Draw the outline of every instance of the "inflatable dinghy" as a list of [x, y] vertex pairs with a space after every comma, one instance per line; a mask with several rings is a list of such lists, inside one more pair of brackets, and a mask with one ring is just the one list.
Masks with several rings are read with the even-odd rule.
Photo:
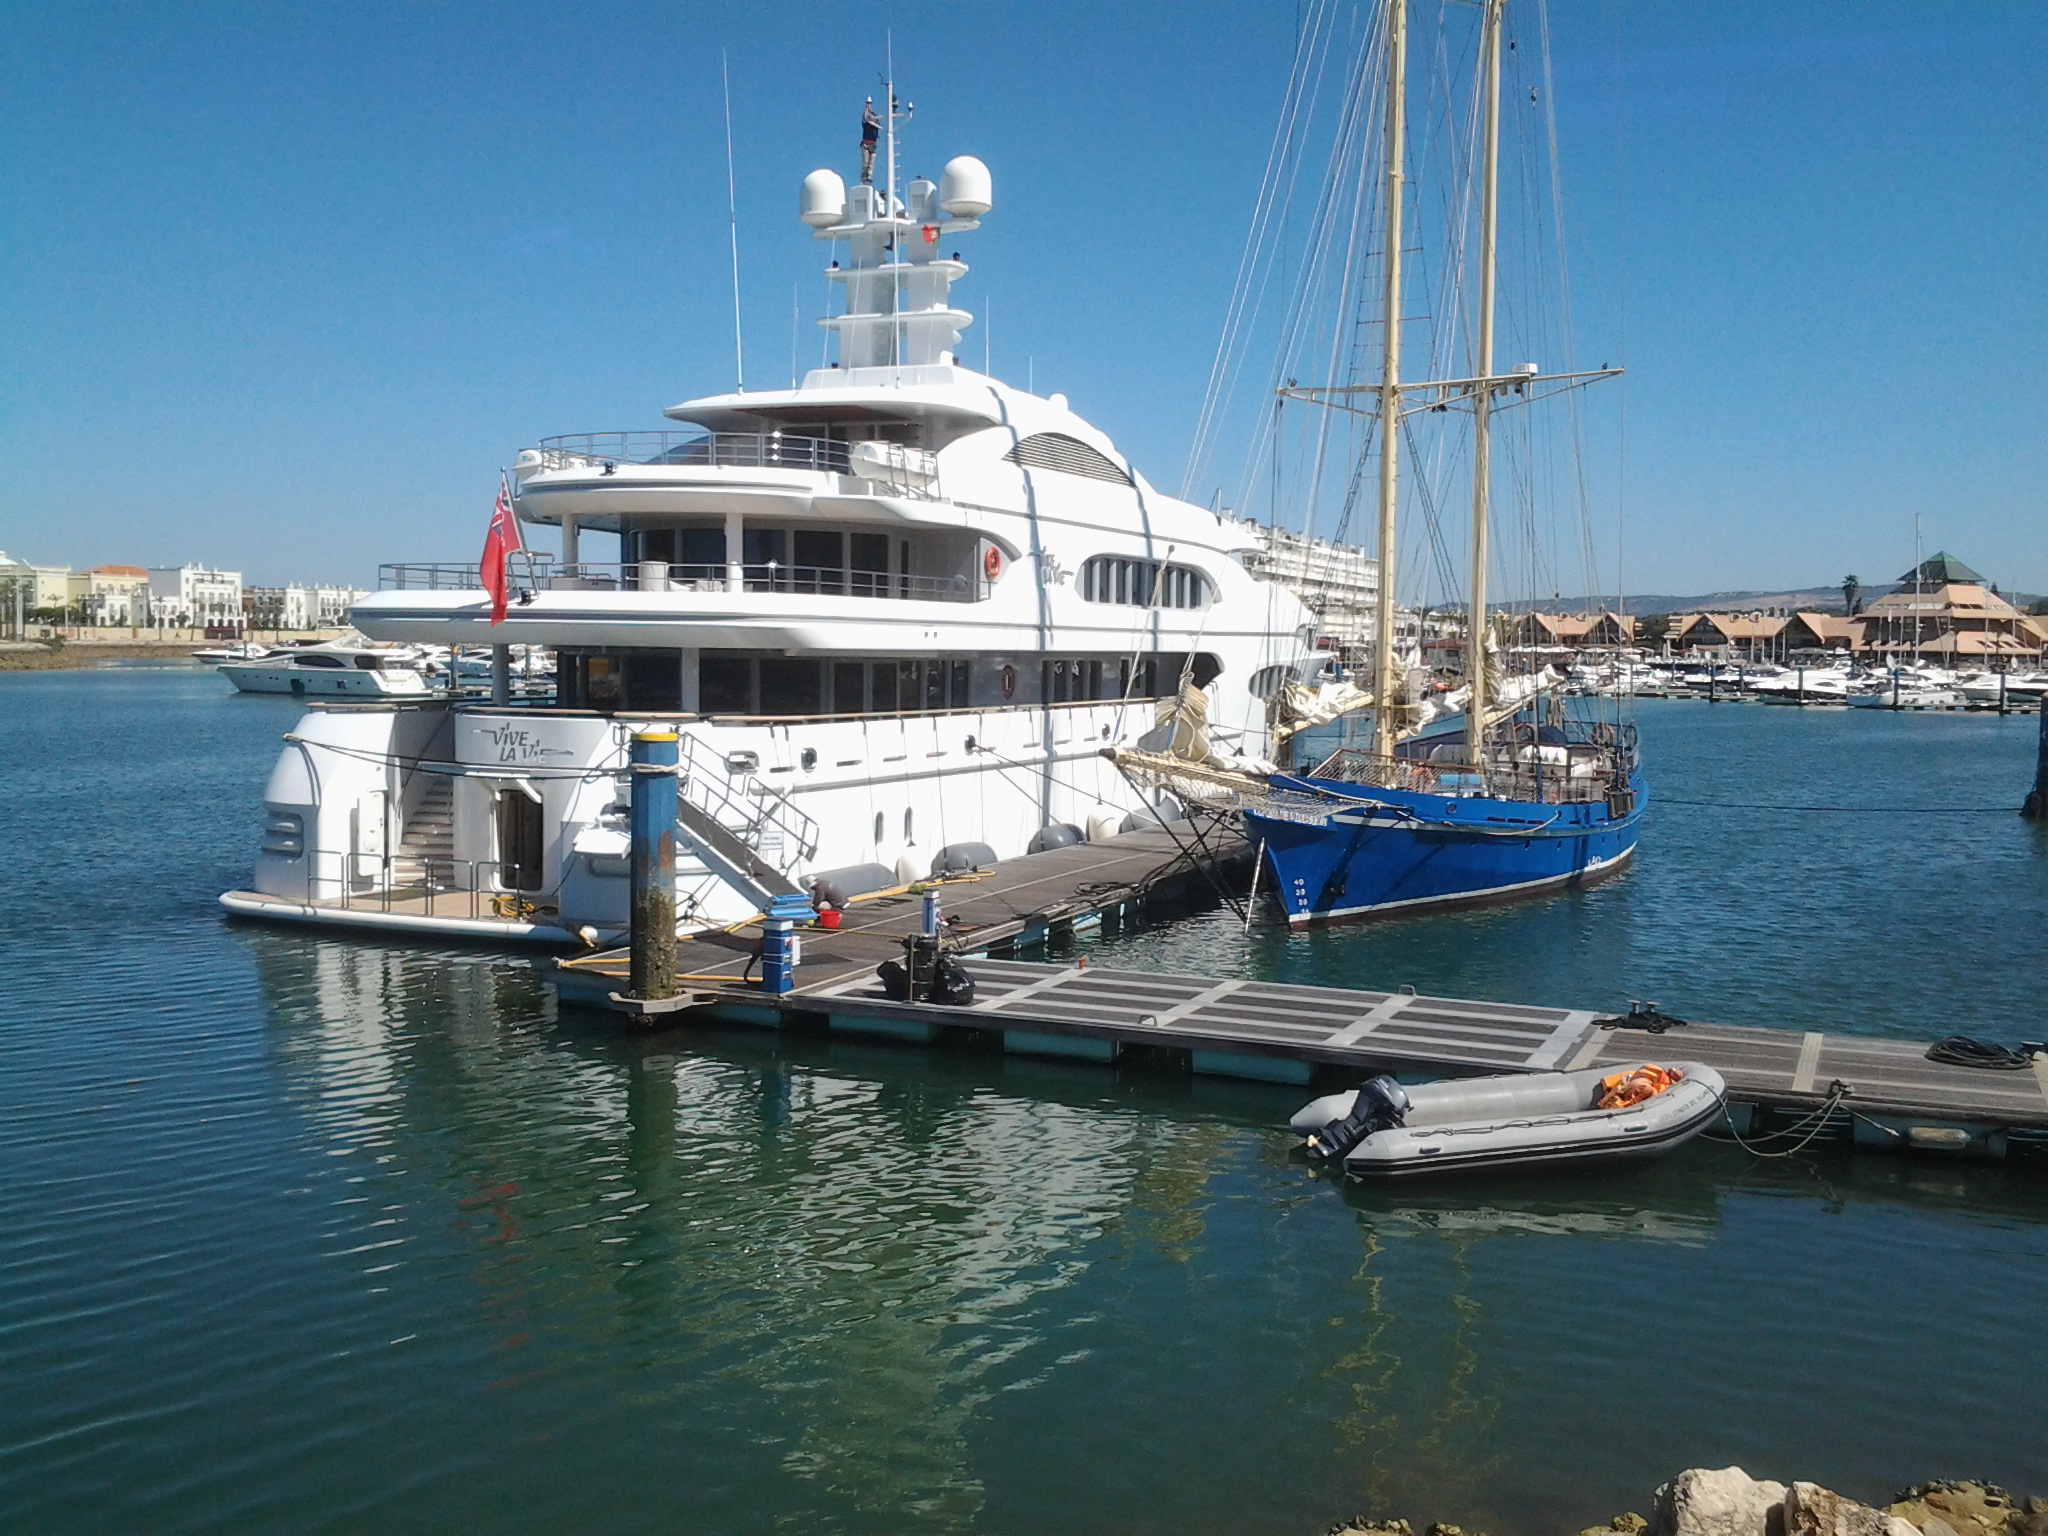
[[1726, 1084], [1713, 1068], [1696, 1063], [1635, 1063], [1574, 1071], [1473, 1077], [1404, 1087], [1388, 1076], [1376, 1077], [1360, 1089], [1321, 1097], [1300, 1110], [1289, 1122], [1315, 1159], [1361, 1177], [1392, 1177], [1448, 1171], [1550, 1166], [1659, 1155], [1695, 1136], [1722, 1113]]

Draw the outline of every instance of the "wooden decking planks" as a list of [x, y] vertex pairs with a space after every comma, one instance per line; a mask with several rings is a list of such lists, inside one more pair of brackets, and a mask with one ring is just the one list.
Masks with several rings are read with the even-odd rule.
[[1697, 1060], [1715, 1067], [1728, 1081], [1732, 1097], [1754, 1103], [1808, 1106], [1824, 1101], [1837, 1081], [1847, 1086], [1846, 1110], [1870, 1114], [1923, 1115], [2006, 1125], [2048, 1127], [2048, 1095], [2037, 1072], [1983, 1070], [1928, 1061], [1923, 1044], [1881, 1038], [1723, 1026], [1693, 1025], [1661, 1035], [1622, 1029], [1601, 1032], [1605, 1037], [1584, 1066], [1661, 1056]]
[[[2048, 1132], [2048, 1059], [2031, 1071], [1986, 1071], [1932, 1063], [1916, 1043], [1827, 1033], [1696, 1024], [1659, 1034], [1599, 1026], [1594, 1011], [1262, 980], [1148, 972], [1108, 966], [1036, 963], [986, 954], [1109, 911], [1159, 888], [1206, 889], [1207, 877], [1183, 860], [1181, 840], [1156, 829], [1010, 861], [981, 878], [940, 887], [949, 938], [976, 984], [976, 1002], [962, 1009], [889, 1000], [874, 971], [881, 961], [902, 956], [902, 938], [919, 924], [921, 897], [904, 892], [854, 904], [839, 931], [806, 930], [797, 990], [777, 998], [738, 983], [759, 936], [752, 928], [679, 940], [679, 973], [696, 976], [699, 1000], [840, 1023], [997, 1031], [1017, 1040], [1068, 1036], [1100, 1060], [1132, 1047], [1188, 1051], [1199, 1069], [1229, 1070], [1227, 1062], [1278, 1061], [1298, 1075], [1316, 1067], [1353, 1080], [1380, 1070], [1443, 1076], [1601, 1066], [1642, 1059], [1695, 1060], [1721, 1071], [1735, 1101], [1798, 1112], [1826, 1102], [1836, 1082], [1847, 1086], [1846, 1113]], [[600, 1002], [626, 980], [627, 954], [621, 949], [559, 963], [556, 974], [567, 995]], [[1211, 830], [1208, 844], [1229, 862], [1250, 857], [1241, 837]]]
[[[956, 947], [972, 951], [1032, 940], [1064, 924], [1085, 921], [1156, 892], [1206, 892], [1209, 877], [1183, 857], [1183, 850], [1196, 851], [1191, 828], [1178, 823], [1175, 830], [1142, 830], [1000, 863], [981, 875], [937, 883], [949, 939]], [[856, 973], [868, 974], [881, 960], [901, 957], [901, 938], [919, 927], [923, 897], [905, 892], [856, 901], [843, 914], [839, 930], [810, 929], [803, 933], [804, 963], [799, 974], [806, 991]], [[678, 941], [678, 974], [697, 974], [756, 948], [759, 930], [749, 925], [732, 934], [691, 934]], [[620, 981], [628, 972], [628, 950], [620, 947], [562, 962], [563, 976]], [[1250, 860], [1250, 850], [1240, 831], [1205, 827], [1202, 837], [1227, 870]]]
[[1123, 1043], [1286, 1057], [1347, 1067], [1389, 1062], [1440, 1071], [1542, 1070], [1575, 1046], [1593, 1017], [1589, 1013], [1442, 998], [1091, 967], [982, 959], [964, 962], [976, 985], [977, 1001], [964, 1010], [891, 1002], [872, 975], [842, 976], [791, 993], [787, 1006], [821, 1008], [836, 1016], [924, 1017], [980, 1028], [1008, 1026], [1095, 1035]]

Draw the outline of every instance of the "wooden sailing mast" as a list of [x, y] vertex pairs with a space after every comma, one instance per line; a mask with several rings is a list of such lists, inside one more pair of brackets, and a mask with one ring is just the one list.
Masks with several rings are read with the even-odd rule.
[[1495, 385], [1493, 378], [1493, 345], [1497, 240], [1500, 77], [1500, 24], [1504, 0], [1485, 0], [1481, 45], [1484, 74], [1484, 122], [1480, 270], [1476, 370], [1478, 387], [1473, 397], [1474, 427], [1473, 491], [1466, 666], [1468, 693], [1465, 737], [1467, 758], [1484, 781], [1484, 738], [1487, 722], [1487, 685], [1485, 644], [1490, 512], [1490, 414]]
[[1614, 368], [1542, 374], [1533, 363], [1508, 374], [1494, 374], [1501, 76], [1501, 26], [1506, 0], [1482, 0], [1483, 154], [1477, 348], [1473, 377], [1407, 382], [1400, 378], [1406, 134], [1406, 78], [1408, 15], [1406, 0], [1385, 0], [1387, 31], [1385, 158], [1386, 206], [1382, 373], [1378, 384], [1299, 386], [1291, 381], [1277, 395], [1374, 417], [1378, 438], [1377, 558], [1379, 564], [1372, 667], [1373, 751], [1391, 758], [1403, 734], [1395, 706], [1396, 524], [1403, 417], [1410, 411], [1470, 407], [1475, 422], [1472, 538], [1468, 612], [1465, 756], [1484, 778], [1483, 746], [1490, 715], [1512, 711], [1490, 702], [1485, 655], [1490, 523], [1490, 429], [1496, 396], [1511, 392], [1516, 398], [1499, 408], [1520, 405], [1620, 374]]
[[1407, 16], [1406, 0], [1388, 0], [1388, 88], [1386, 134], [1386, 178], [1385, 295], [1382, 380], [1379, 388], [1378, 587], [1375, 614], [1374, 687], [1374, 752], [1381, 757], [1392, 757], [1399, 737], [1393, 711], [1395, 588], [1395, 524], [1401, 408], [1400, 366]]

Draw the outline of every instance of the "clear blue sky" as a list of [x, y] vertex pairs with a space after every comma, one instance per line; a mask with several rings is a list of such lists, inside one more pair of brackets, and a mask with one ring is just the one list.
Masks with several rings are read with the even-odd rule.
[[[858, 115], [893, 27], [902, 93], [917, 103], [906, 171], [970, 151], [992, 166], [998, 207], [966, 250], [965, 307], [992, 316], [995, 371], [1066, 392], [1162, 486], [1177, 486], [1289, 62], [1295, 9], [1287, 4], [664, 5], [107, 5], [16, 0], [0, 20], [0, 322], [0, 549], [41, 562], [221, 563], [258, 580], [371, 580], [380, 560], [474, 558], [500, 466], [544, 434], [661, 425], [661, 407], [733, 382], [718, 57], [730, 54], [750, 385], [788, 382], [793, 298], [814, 363], [822, 251], [793, 219], [797, 182], [815, 164], [852, 170]], [[2041, 116], [2048, 94], [2048, 9], [2031, 0], [1959, 5], [1592, 0], [1556, 4], [1552, 28], [1582, 337], [1626, 355], [1628, 586], [1678, 592], [1894, 577], [1912, 562], [1912, 526], [2011, 587], [2048, 591], [2044, 261], [2048, 224]]]

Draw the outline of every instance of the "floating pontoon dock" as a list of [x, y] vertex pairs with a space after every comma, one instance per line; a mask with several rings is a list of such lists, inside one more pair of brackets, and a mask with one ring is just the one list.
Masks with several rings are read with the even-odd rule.
[[[1189, 830], [1141, 832], [1001, 864], [983, 878], [941, 886], [950, 937], [975, 983], [976, 1001], [964, 1008], [888, 1000], [874, 971], [879, 961], [902, 958], [902, 936], [917, 929], [922, 897], [906, 892], [855, 903], [838, 932], [807, 928], [794, 991], [770, 996], [747, 981], [760, 936], [754, 926], [678, 941], [679, 1005], [709, 1020], [798, 1027], [1108, 1063], [1133, 1063], [1290, 1084], [1351, 1083], [1380, 1070], [1425, 1077], [1579, 1068], [1656, 1057], [1703, 1061], [1728, 1079], [1733, 1127], [1773, 1150], [1807, 1138], [2001, 1158], [2014, 1151], [2048, 1155], [2048, 1056], [2022, 1072], [1973, 1069], [1934, 1063], [1912, 1042], [1795, 1031], [1693, 1024], [1658, 1035], [1605, 1022], [1593, 1011], [1227, 978], [1151, 973], [1077, 962], [1044, 964], [1012, 957], [1067, 929], [1122, 919], [1149, 895], [1201, 896], [1212, 877], [1184, 856]], [[618, 950], [557, 962], [554, 975], [564, 997], [643, 1017], [653, 1011], [625, 997], [627, 953]], [[1207, 847], [1228, 868], [1250, 857], [1240, 837], [1207, 832]]]

